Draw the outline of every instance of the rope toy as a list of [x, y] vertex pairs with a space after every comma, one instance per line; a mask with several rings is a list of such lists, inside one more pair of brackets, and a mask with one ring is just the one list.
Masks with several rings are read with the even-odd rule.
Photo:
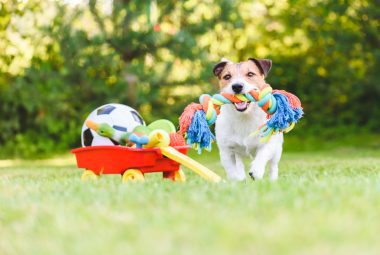
[[205, 94], [201, 95], [199, 99], [200, 104], [192, 103], [186, 107], [179, 119], [180, 128], [179, 132], [185, 136], [186, 142], [201, 153], [202, 149], [211, 150], [211, 145], [215, 138], [209, 127], [214, 124], [220, 111], [220, 107], [225, 104], [229, 104], [245, 102], [250, 102], [257, 103], [267, 114], [268, 121], [251, 134], [253, 136], [260, 135], [260, 142], [268, 142], [271, 136], [280, 132], [286, 133], [291, 131], [297, 122], [303, 115], [303, 111], [300, 100], [294, 95], [283, 90], [274, 90], [267, 84], [260, 92], [256, 90], [252, 90], [247, 93], [235, 95], [223, 92], [212, 96]]

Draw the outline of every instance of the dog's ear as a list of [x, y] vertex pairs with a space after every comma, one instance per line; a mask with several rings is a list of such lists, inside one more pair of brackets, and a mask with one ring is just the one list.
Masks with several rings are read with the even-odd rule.
[[213, 72], [215, 76], [219, 77], [224, 68], [225, 68], [226, 64], [230, 62], [230, 61], [224, 58], [222, 58], [220, 62], [215, 65], [213, 69]]
[[258, 67], [264, 76], [265, 77], [266, 77], [270, 70], [272, 65], [272, 61], [269, 59], [263, 59], [249, 58], [249, 60], [253, 61]]

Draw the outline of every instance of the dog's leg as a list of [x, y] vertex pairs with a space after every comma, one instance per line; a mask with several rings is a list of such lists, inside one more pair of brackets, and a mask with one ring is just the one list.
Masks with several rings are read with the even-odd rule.
[[268, 146], [262, 146], [264, 147], [258, 149], [254, 160], [251, 164], [251, 169], [250, 167], [249, 175], [254, 179], [262, 179], [264, 175], [267, 162], [272, 158], [273, 154]]
[[273, 181], [277, 180], [278, 176], [278, 170], [279, 170], [278, 166], [282, 153], [282, 146], [280, 146], [277, 150], [274, 156], [271, 160], [270, 163], [269, 176], [271, 181]]
[[236, 174], [237, 180], [244, 180], [246, 177], [244, 162], [243, 162], [242, 158], [239, 154], [235, 154], [236, 168]]
[[273, 160], [270, 162], [269, 177], [271, 181], [276, 181], [278, 178], [278, 162], [276, 163], [273, 162]]
[[222, 148], [221, 146], [220, 151], [220, 156], [221, 162], [226, 172], [228, 179], [233, 180], [239, 180], [236, 169], [236, 162], [235, 153], [230, 150], [227, 148]]

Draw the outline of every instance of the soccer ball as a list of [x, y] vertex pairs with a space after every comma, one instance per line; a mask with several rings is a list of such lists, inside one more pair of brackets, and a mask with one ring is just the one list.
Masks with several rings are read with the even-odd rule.
[[[136, 126], [141, 125], [145, 125], [144, 120], [136, 110], [128, 106], [120, 104], [111, 103], [99, 107], [90, 113], [86, 120], [90, 120], [99, 124], [102, 123], [106, 123], [113, 127], [116, 133], [116, 136], [120, 136], [125, 132], [131, 132]], [[82, 129], [81, 141], [83, 147], [88, 146], [116, 145], [118, 145], [118, 142], [112, 139], [98, 135], [95, 131], [87, 127], [84, 123]]]

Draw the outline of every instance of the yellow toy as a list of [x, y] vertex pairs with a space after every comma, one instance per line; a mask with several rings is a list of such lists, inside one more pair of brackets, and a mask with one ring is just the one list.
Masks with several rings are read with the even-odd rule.
[[196, 161], [185, 155], [181, 153], [174, 148], [169, 146], [170, 142], [170, 138], [167, 132], [163, 130], [158, 129], [151, 132], [149, 136], [149, 142], [145, 146], [145, 148], [159, 147], [163, 155], [187, 167], [205, 179], [212, 182], [217, 182], [221, 181], [221, 177], [219, 176], [209, 169]]

